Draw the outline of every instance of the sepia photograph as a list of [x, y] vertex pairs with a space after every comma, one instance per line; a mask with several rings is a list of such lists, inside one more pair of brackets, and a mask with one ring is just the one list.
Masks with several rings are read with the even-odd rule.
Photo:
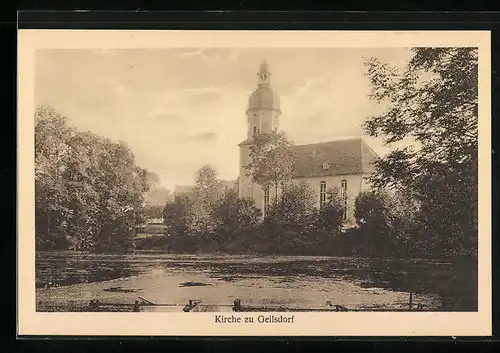
[[[109, 313], [109, 318], [127, 311], [130, 322], [150, 314], [182, 315], [193, 324], [200, 320], [216, 325], [260, 324], [261, 332], [273, 325], [308, 325], [301, 313], [318, 313], [334, 321], [351, 312], [421, 315], [480, 313], [480, 287], [489, 277], [489, 227], [480, 232], [479, 217], [489, 223], [489, 208], [480, 208], [480, 173], [486, 171], [484, 182], [489, 184], [488, 168], [480, 158], [481, 131], [489, 133], [489, 106], [481, 106], [480, 93], [489, 96], [489, 81], [480, 85], [480, 71], [489, 75], [489, 56], [482, 64], [484, 43], [489, 51], [489, 37], [468, 31], [470, 35], [440, 36], [442, 44], [434, 44], [427, 33], [417, 44], [403, 39], [396, 45], [381, 45], [389, 40], [379, 33], [379, 42], [341, 40], [327, 46], [294, 41], [293, 33], [284, 33], [284, 42], [253, 33], [254, 41], [244, 41], [245, 36], [214, 34], [211, 44], [202, 38], [176, 46], [158, 34], [154, 45], [132, 45], [134, 39], [124, 39], [123, 46], [78, 44], [78, 38], [32, 49], [29, 103], [19, 121], [31, 119], [25, 132], [30, 145], [19, 144], [31, 166], [24, 180], [33, 183], [23, 205], [33, 223], [19, 229], [18, 246], [28, 264], [18, 267], [18, 278], [32, 291], [33, 315], [53, 313]], [[482, 293], [487, 311], [489, 293]], [[88, 42], [99, 36], [88, 33]]]

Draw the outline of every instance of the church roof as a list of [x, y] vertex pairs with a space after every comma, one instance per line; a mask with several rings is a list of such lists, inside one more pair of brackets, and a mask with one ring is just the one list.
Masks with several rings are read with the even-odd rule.
[[293, 147], [296, 156], [295, 177], [302, 177], [325, 176], [345, 174], [358, 174], [370, 172], [373, 168], [372, 163], [379, 158], [375, 151], [364, 142], [362, 138], [353, 138], [351, 139], [339, 140], [327, 142], [303, 145], [298, 145]]
[[253, 109], [257, 110], [262, 109], [272, 109], [277, 111], [281, 111], [280, 108], [280, 100], [279, 96], [275, 93], [269, 85], [262, 85], [257, 86], [259, 87], [250, 95], [248, 105], [248, 110], [253, 110]]
[[259, 83], [257, 89], [253, 91], [249, 98], [248, 105], [248, 111], [265, 109], [270, 109], [281, 113], [280, 104], [280, 97], [275, 93], [271, 87], [270, 80], [270, 75], [271, 75], [267, 61], [264, 59], [260, 66], [258, 74], [259, 78]]

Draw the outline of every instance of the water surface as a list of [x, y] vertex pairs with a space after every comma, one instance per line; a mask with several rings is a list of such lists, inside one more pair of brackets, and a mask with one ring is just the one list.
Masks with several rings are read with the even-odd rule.
[[414, 303], [421, 304], [426, 310], [455, 310], [460, 311], [477, 310], [476, 268], [470, 264], [418, 259], [410, 260], [372, 259], [349, 257], [281, 256], [211, 255], [168, 254], [145, 251], [128, 254], [94, 254], [64, 251], [60, 252], [39, 252], [36, 256], [37, 301], [39, 310], [73, 310], [93, 299], [132, 304], [139, 295], [157, 303], [174, 302], [180, 305], [191, 299], [203, 298], [204, 302], [211, 302], [215, 305], [230, 303], [237, 297], [244, 303], [263, 305], [286, 305], [290, 307], [324, 307], [326, 301], [355, 308], [372, 308], [401, 309], [408, 305], [409, 293], [413, 293]]

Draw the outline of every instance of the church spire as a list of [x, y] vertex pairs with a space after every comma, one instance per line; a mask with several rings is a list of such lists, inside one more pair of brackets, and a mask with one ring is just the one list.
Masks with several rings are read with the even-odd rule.
[[260, 63], [260, 68], [258, 74], [257, 74], [259, 78], [259, 84], [265, 84], [269, 85], [270, 84], [270, 80], [271, 74], [269, 68], [269, 66], [265, 58], [264, 58], [261, 64]]

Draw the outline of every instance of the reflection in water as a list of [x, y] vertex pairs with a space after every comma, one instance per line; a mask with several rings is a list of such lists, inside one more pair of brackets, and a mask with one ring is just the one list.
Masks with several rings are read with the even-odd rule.
[[[401, 292], [409, 292], [417, 294], [435, 294], [442, 298], [443, 310], [477, 310], [477, 265], [473, 263], [457, 263], [421, 260], [370, 259], [349, 257], [245, 256], [180, 255], [164, 254], [143, 251], [132, 254], [92, 254], [73, 252], [41, 252], [36, 254], [36, 282], [37, 288], [56, 286], [65, 286], [81, 283], [101, 282], [113, 279], [141, 275], [180, 271], [184, 273], [205, 273], [210, 277], [229, 282], [239, 281], [246, 278], [274, 278], [279, 282], [291, 282], [295, 278], [321, 278], [336, 281], [347, 281], [373, 291], [378, 288]], [[186, 282], [184, 286], [200, 286], [204, 284]]]
[[100, 282], [113, 279], [127, 277], [137, 274], [137, 271], [131, 263], [104, 258], [102, 259], [94, 257], [90, 258], [77, 253], [77, 254], [66, 253], [62, 254], [54, 254], [50, 253], [41, 255], [37, 254], [36, 265], [36, 287], [40, 288], [64, 286], [82, 283]]

